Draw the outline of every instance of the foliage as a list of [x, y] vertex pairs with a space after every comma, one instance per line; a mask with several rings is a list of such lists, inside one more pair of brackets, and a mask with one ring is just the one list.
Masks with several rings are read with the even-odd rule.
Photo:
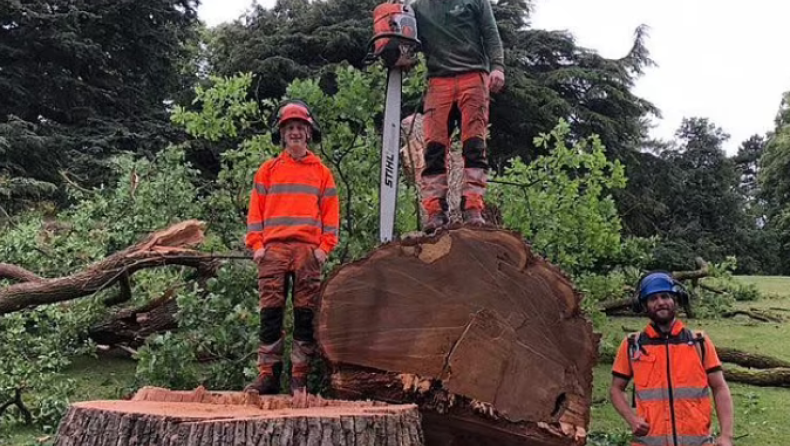
[[579, 140], [569, 146], [567, 142], [571, 127], [563, 120], [554, 130], [537, 138], [535, 144], [547, 150], [548, 154], [527, 165], [517, 159], [513, 159], [502, 175], [496, 176], [492, 183], [489, 198], [499, 206], [506, 226], [518, 230], [531, 241], [534, 248], [553, 262], [572, 274], [589, 269], [602, 259], [611, 258], [620, 253], [620, 222], [613, 199], [608, 193], [612, 189], [625, 187], [624, 167], [617, 161], [608, 161], [605, 156], [604, 147], [596, 136]]
[[618, 433], [601, 432], [591, 431], [587, 438], [587, 444], [591, 446], [627, 446], [631, 444], [632, 434], [626, 431], [616, 432]]
[[[651, 103], [634, 95], [631, 91], [635, 81], [652, 62], [645, 45], [646, 29], [637, 30], [631, 50], [620, 59], [607, 59], [588, 49], [579, 47], [569, 33], [531, 29], [528, 21], [531, 8], [530, 2], [523, 0], [502, 0], [492, 4], [504, 45], [507, 70], [507, 89], [494, 97], [495, 105], [491, 109], [491, 164], [499, 173], [513, 157], [527, 161], [546, 152], [530, 143], [541, 133], [549, 132], [561, 117], [569, 121], [573, 135], [579, 138], [598, 133], [612, 158], [633, 151], [645, 130], [642, 118], [658, 112]], [[372, 12], [379, 0], [331, 0], [316, 2], [304, 0], [278, 0], [272, 8], [257, 6], [239, 20], [221, 25], [210, 31], [207, 44], [209, 65], [214, 73], [221, 76], [232, 76], [240, 72], [251, 72], [254, 78], [248, 93], [258, 100], [280, 98], [294, 80], [316, 78], [323, 90], [331, 94], [338, 88], [335, 67], [349, 64], [357, 68], [363, 68], [372, 29]], [[410, 114], [417, 103], [418, 96], [404, 101], [404, 115]], [[377, 92], [384, 95], [380, 83]]]
[[760, 170], [758, 176], [761, 197], [767, 202], [766, 210], [767, 218], [766, 227], [776, 233], [777, 237], [778, 255], [777, 262], [780, 266], [780, 273], [785, 274], [790, 273], [790, 92], [786, 92], [784, 96], [775, 121], [775, 128], [766, 144], [763, 154], [760, 160]]
[[[170, 146], [152, 161], [124, 156], [115, 159], [113, 165], [119, 181], [112, 188], [91, 190], [70, 189], [74, 205], [63, 212], [58, 220], [44, 219], [37, 212], [17, 216], [0, 236], [0, 257], [4, 262], [16, 264], [46, 277], [64, 276], [84, 268], [89, 264], [137, 241], [141, 235], [167, 226], [173, 222], [201, 216], [196, 172], [185, 163], [183, 149]], [[107, 312], [100, 302], [113, 291], [104, 289], [93, 297], [61, 306], [48, 306], [0, 317], [0, 357], [19, 359], [0, 364], [0, 404], [8, 400], [16, 388], [24, 388], [25, 404], [32, 410], [34, 423], [49, 429], [54, 428], [72, 395], [72, 383], [61, 378], [71, 356], [91, 351], [91, 346], [85, 342], [87, 329]], [[165, 288], [186, 280], [185, 272], [178, 267], [141, 272], [134, 276], [132, 293], [139, 301], [147, 301], [162, 294]], [[19, 422], [19, 414], [10, 409], [2, 419], [3, 424]]]
[[[0, 364], [0, 404], [12, 400], [17, 389], [22, 391], [23, 403], [32, 415], [32, 422], [46, 431], [54, 430], [65, 410], [74, 385], [73, 380], [63, 379], [63, 371], [70, 363], [70, 357], [77, 354], [83, 354], [91, 350], [91, 345], [84, 341], [83, 330], [96, 316], [95, 301], [85, 300], [68, 309], [52, 306], [0, 317], [0, 357], [5, 358]], [[0, 427], [25, 420], [22, 413], [14, 406], [0, 415]]]
[[679, 270], [693, 263], [694, 257], [701, 256], [708, 261], [719, 262], [729, 255], [737, 255], [741, 260], [741, 271], [761, 271], [771, 267], [770, 247], [765, 246], [771, 236], [760, 229], [758, 216], [746, 212], [753, 204], [741, 183], [748, 180], [747, 176], [742, 177], [740, 173], [748, 169], [749, 159], [754, 158], [755, 142], [750, 143], [749, 156], [743, 153], [740, 165], [726, 155], [721, 145], [730, 137], [720, 128], [705, 118], [690, 118], [683, 121], [672, 144], [656, 144], [657, 154], [644, 153], [639, 156], [642, 167], [629, 171], [629, 178], [638, 183], [637, 188], [648, 193], [640, 197], [628, 216], [623, 218], [628, 222], [628, 232], [638, 236], [658, 235], [661, 239], [654, 252], [654, 268]]
[[198, 287], [179, 292], [177, 300], [179, 308], [177, 316], [180, 330], [155, 336], [139, 351], [137, 378], [142, 383], [180, 389], [191, 389], [201, 384], [214, 389], [231, 389], [243, 387], [245, 381], [254, 375], [254, 354], [257, 350], [258, 328], [257, 293], [255, 289], [255, 271], [247, 265], [231, 264], [221, 268], [217, 277], [209, 280], [204, 290]]
[[[380, 137], [375, 127], [383, 111], [382, 101], [379, 93], [384, 82], [384, 72], [379, 68], [372, 68], [367, 74], [350, 67], [338, 67], [334, 74], [338, 86], [333, 94], [324, 93], [316, 80], [296, 80], [288, 88], [286, 97], [303, 99], [310, 105], [321, 124], [324, 137], [321, 144], [312, 148], [333, 172], [341, 199], [341, 221], [340, 244], [333, 254], [330, 265], [347, 261], [366, 254], [377, 240], [379, 177], [369, 172], [378, 172], [380, 163]], [[242, 140], [236, 148], [227, 150], [221, 156], [221, 168], [216, 186], [207, 200], [211, 224], [225, 234], [232, 230], [236, 240], [241, 239], [243, 226], [239, 224], [245, 217], [254, 172], [266, 160], [279, 154], [281, 149], [272, 144], [269, 135], [270, 129], [265, 127], [261, 133]], [[260, 115], [264, 112], [243, 94], [253, 81], [249, 74], [230, 78], [214, 78], [215, 85], [198, 91], [197, 100], [202, 106], [194, 110], [176, 109], [174, 121], [186, 126], [189, 133], [198, 138], [213, 139], [234, 136], [238, 130], [249, 128], [252, 122], [268, 122]], [[417, 222], [414, 202], [408, 198], [414, 194], [405, 183], [400, 186], [400, 203], [397, 217], [398, 229], [403, 232], [415, 229]], [[273, 103], [268, 101], [263, 104], [273, 112]]]
[[97, 185], [109, 178], [104, 161], [119, 151], [150, 153], [163, 147], [177, 136], [168, 123], [163, 101], [176, 99], [186, 83], [182, 69], [191, 56], [186, 43], [195, 39], [197, 1], [191, 0], [143, 0], [132, 2], [69, 0], [5, 1], [0, 4], [0, 95], [4, 98], [0, 105], [0, 177], [15, 179], [6, 183], [10, 214], [35, 204], [34, 198], [40, 196], [62, 200], [63, 171], [79, 179], [85, 184]]

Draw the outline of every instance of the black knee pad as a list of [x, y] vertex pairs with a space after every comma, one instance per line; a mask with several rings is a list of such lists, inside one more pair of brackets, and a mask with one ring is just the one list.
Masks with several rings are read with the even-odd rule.
[[314, 329], [313, 322], [314, 314], [313, 310], [306, 308], [294, 308], [294, 326], [293, 337], [295, 340], [309, 342], [314, 342]]
[[422, 175], [434, 175], [446, 173], [446, 147], [442, 144], [435, 142], [429, 142], [427, 145], [424, 153], [425, 167]]
[[464, 160], [465, 168], [477, 168], [488, 169], [488, 166], [486, 154], [486, 144], [484, 140], [480, 138], [474, 137], [463, 142], [462, 147], [462, 153]]
[[283, 320], [284, 309], [280, 307], [281, 308], [265, 308], [260, 311], [260, 329], [259, 336], [260, 342], [267, 345], [275, 342], [281, 337]]

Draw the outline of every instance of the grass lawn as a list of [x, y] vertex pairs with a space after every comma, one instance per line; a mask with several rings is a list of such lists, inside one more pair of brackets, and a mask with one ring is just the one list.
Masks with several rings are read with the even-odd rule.
[[[67, 371], [68, 377], [75, 380], [75, 396], [74, 401], [81, 401], [103, 399], [118, 399], [129, 393], [134, 382], [136, 362], [129, 359], [77, 357]], [[37, 429], [26, 427], [19, 427], [10, 432], [0, 433], [0, 446], [33, 446], [45, 444], [49, 444], [50, 435]]]
[[[790, 389], [764, 388], [730, 383], [735, 405], [735, 436], [748, 435], [735, 443], [739, 445], [782, 446], [790, 445]], [[787, 343], [790, 338], [790, 321], [781, 324], [755, 322], [739, 316], [733, 319], [689, 321], [691, 328], [704, 330], [717, 345], [761, 353], [790, 360], [790, 348]], [[133, 390], [135, 363], [129, 360], [106, 358], [77, 358], [68, 371], [69, 376], [77, 381], [76, 400], [117, 399]], [[626, 425], [612, 407], [608, 399], [608, 388], [610, 381], [610, 364], [601, 364], [594, 370], [594, 387], [591, 432], [625, 432]], [[738, 277], [745, 282], [756, 284], [760, 290], [773, 296], [760, 301], [738, 303], [743, 309], [756, 308], [767, 310], [774, 308], [790, 309], [790, 277], [750, 277]], [[603, 330], [602, 342], [617, 344], [625, 335], [624, 327], [630, 330], [639, 329], [646, 323], [646, 318], [612, 318]], [[47, 436], [43, 432], [28, 428], [17, 428], [4, 437], [0, 436], [0, 446], [27, 446], [42, 445], [38, 440]]]

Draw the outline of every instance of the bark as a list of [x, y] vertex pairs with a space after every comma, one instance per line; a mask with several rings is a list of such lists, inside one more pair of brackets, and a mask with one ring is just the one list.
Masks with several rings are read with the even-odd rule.
[[323, 446], [420, 446], [424, 445], [419, 413], [415, 405], [391, 405], [375, 402], [355, 402], [328, 400], [310, 395], [294, 396], [261, 396], [235, 392], [209, 392], [202, 388], [189, 392], [175, 392], [164, 389], [144, 388], [130, 401], [94, 401], [73, 404], [59, 426], [55, 446], [126, 446], [137, 445], [160, 446], [207, 446], [211, 445], [246, 446], [264, 445]]
[[37, 282], [43, 280], [40, 276], [21, 267], [15, 265], [4, 263], [0, 263], [0, 279], [8, 279], [20, 282]]
[[758, 386], [771, 387], [783, 387], [790, 388], [790, 368], [776, 368], [760, 370], [737, 369], [733, 368], [725, 368], [724, 373], [725, 379], [731, 382], [736, 382]]
[[589, 421], [593, 363], [596, 357], [598, 339], [579, 307], [581, 297], [561, 271], [535, 255], [517, 234], [499, 230], [461, 229], [384, 245], [363, 260], [340, 268], [325, 284], [318, 328], [319, 340], [326, 357], [333, 366], [332, 387], [340, 397], [367, 398], [419, 404], [423, 411], [428, 445], [475, 444], [571, 445], [583, 443]]
[[708, 263], [700, 257], [696, 257], [695, 261], [697, 268], [696, 270], [688, 271], [680, 271], [672, 272], [672, 276], [679, 281], [700, 279], [708, 276], [710, 272]]
[[145, 341], [150, 335], [176, 329], [178, 325], [175, 317], [178, 307], [174, 296], [175, 288], [171, 288], [160, 297], [139, 308], [124, 309], [110, 316], [101, 322], [96, 324], [89, 329], [89, 337], [98, 344], [112, 346], [121, 345], [126, 347], [137, 348], [143, 345]]
[[743, 367], [761, 369], [784, 368], [790, 369], [790, 361], [787, 361], [769, 356], [739, 350], [725, 347], [716, 347], [717, 354], [722, 362], [733, 363]]
[[180, 265], [194, 267], [201, 271], [217, 269], [217, 261], [209, 256], [184, 248], [203, 242], [203, 223], [193, 220], [174, 225], [167, 229], [154, 233], [145, 240], [92, 265], [85, 270], [66, 277], [41, 280], [13, 285], [0, 290], [0, 315], [44, 304], [49, 304], [73, 299], [89, 295], [107, 288], [127, 276], [141, 269], [167, 265]]

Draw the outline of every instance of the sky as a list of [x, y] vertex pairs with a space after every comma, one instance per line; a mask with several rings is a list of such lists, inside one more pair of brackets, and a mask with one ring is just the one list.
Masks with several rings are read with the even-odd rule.
[[[533, 0], [535, 8], [530, 20], [533, 28], [570, 31], [579, 45], [595, 50], [604, 57], [617, 58], [624, 56], [632, 44], [634, 31], [641, 23], [650, 26], [647, 47], [658, 66], [649, 69], [636, 83], [635, 94], [652, 102], [661, 110], [662, 119], [655, 119], [651, 135], [658, 138], [671, 139], [684, 117], [706, 117], [732, 136], [724, 146], [729, 154], [734, 154], [741, 142], [754, 134], [763, 134], [772, 129], [783, 92], [790, 91], [790, 49], [787, 38], [790, 13], [790, 2], [783, 0], [751, 0], [747, 2], [723, 0]], [[210, 26], [235, 19], [251, 6], [255, 0], [202, 0], [198, 15]], [[263, 7], [271, 7], [275, 0], [257, 0]]]

